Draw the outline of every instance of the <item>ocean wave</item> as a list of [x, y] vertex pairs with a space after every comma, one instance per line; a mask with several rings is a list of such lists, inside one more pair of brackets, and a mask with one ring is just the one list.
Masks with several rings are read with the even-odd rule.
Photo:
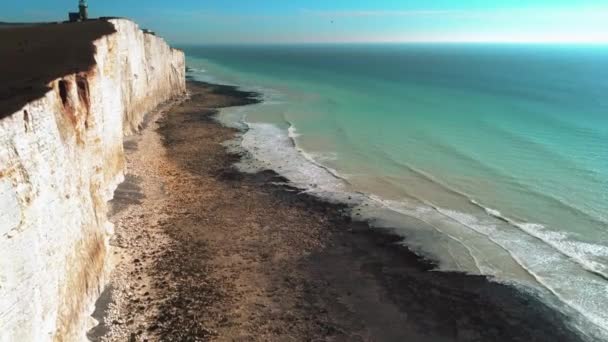
[[487, 214], [503, 221], [508, 222], [508, 221], [503, 217], [501, 212], [495, 209], [485, 207], [473, 199], [470, 199], [470, 202], [475, 205], [483, 209]]
[[[498, 276], [497, 270], [486, 266], [476, 254], [474, 248], [465, 242], [465, 240], [456, 234], [451, 234], [437, 225], [431, 218], [433, 212], [436, 212], [435, 208], [425, 205], [421, 203], [406, 205], [402, 201], [386, 200], [377, 195], [367, 194], [366, 197], [381, 206], [394, 212], [400, 213], [406, 216], [415, 218], [437, 232], [456, 242], [465, 249], [468, 255], [474, 262], [476, 269], [468, 269], [463, 267], [459, 267], [458, 271], [473, 274], [482, 274], [490, 276]], [[433, 256], [433, 258], [440, 261], [440, 270], [445, 270], [450, 271], [450, 269], [444, 269], [441, 264], [441, 257]], [[458, 260], [458, 256], [450, 255], [454, 260]], [[496, 244], [499, 249], [501, 245]]]
[[[429, 139], [427, 143], [433, 146], [447, 154], [456, 156], [470, 164], [474, 165], [478, 168], [492, 175], [494, 179], [501, 179], [518, 188], [519, 192], [532, 195], [543, 201], [548, 202], [570, 212], [574, 215], [585, 218], [590, 222], [599, 226], [605, 226], [608, 222], [592, 213], [571, 203], [568, 201], [551, 194], [541, 191], [531, 184], [527, 184], [509, 174], [504, 172], [497, 168], [484, 162], [483, 161], [460, 150], [453, 146], [437, 141], [437, 139]], [[443, 184], [440, 184], [454, 193], [455, 190]], [[465, 197], [470, 198], [470, 195], [465, 194]], [[462, 192], [456, 189], [456, 192], [460, 193]]]
[[[570, 170], [580, 173], [585, 173], [599, 183], [601, 176], [600, 171], [583, 167], [575, 160], [568, 156], [563, 154], [556, 150], [549, 144], [529, 135], [525, 135], [519, 131], [506, 128], [495, 122], [483, 121], [483, 129], [489, 132], [493, 132], [511, 141], [512, 143], [521, 145], [525, 148], [520, 149], [526, 151], [535, 150], [537, 151], [536, 155], [541, 155], [546, 159], [552, 159], [552, 160], [556, 166], [566, 167]], [[598, 136], [597, 141], [603, 141]], [[550, 121], [554, 118], [547, 118]]]
[[[412, 166], [393, 161], [406, 168], [411, 172], [422, 178], [439, 186], [446, 191], [457, 195], [461, 197], [465, 200], [481, 209], [490, 216], [503, 222], [509, 224], [526, 233], [536, 238], [541, 242], [551, 246], [555, 251], [564, 255], [570, 258], [577, 263], [584, 269], [608, 280], [608, 267], [602, 263], [593, 259], [598, 258], [608, 258], [608, 246], [599, 245], [575, 240], [570, 236], [565, 233], [548, 230], [545, 226], [535, 223], [520, 222], [505, 216], [498, 210], [483, 205], [474, 199], [468, 194], [451, 187], [429, 174]], [[326, 167], [303, 149], [299, 147], [296, 139], [299, 135], [296, 128], [292, 123], [287, 121], [288, 126], [287, 135], [291, 144], [300, 155], [313, 165], [324, 170], [333, 177], [345, 183], [350, 185], [348, 178], [338, 172], [334, 169]], [[408, 196], [436, 209], [441, 210], [437, 206], [425, 200], [409, 194]], [[484, 234], [488, 234], [487, 230]]]
[[608, 247], [601, 245], [578, 241], [572, 241], [568, 234], [561, 232], [557, 232], [547, 229], [544, 225], [532, 223], [518, 223], [511, 222], [527, 233], [535, 237], [548, 244], [561, 253], [562, 253], [578, 263], [582, 267], [586, 270], [600, 276], [608, 281], [608, 266], [592, 259], [599, 257], [608, 258]]
[[[533, 154], [543, 156], [543, 166], [549, 169], [554, 168], [567, 169], [569, 174], [576, 175], [588, 182], [584, 188], [593, 189], [604, 182], [601, 171], [588, 165], [583, 165], [584, 159], [574, 160], [571, 155], [565, 155], [550, 145], [530, 135], [525, 135], [518, 131], [505, 128], [495, 123], [484, 122], [484, 131], [491, 131], [511, 141], [510, 145], [514, 150], [517, 145], [517, 153], [530, 153], [530, 151], [537, 151]], [[554, 195], [550, 198], [559, 202], [564, 206], [568, 206], [587, 216], [594, 221], [599, 223], [608, 224], [608, 220], [597, 208], [590, 210], [578, 206]], [[583, 146], [587, 154], [592, 154], [591, 149], [595, 148], [599, 150], [595, 154], [598, 158], [603, 155], [599, 149], [603, 139], [596, 138], [597, 144], [594, 146]], [[583, 152], [579, 154], [585, 155]]]
[[[528, 223], [515, 223], [497, 210], [485, 207], [462, 192], [445, 187], [449, 191], [457, 194], [483, 209], [488, 216], [500, 220], [493, 223], [482, 220], [473, 215], [442, 208], [421, 199], [419, 205], [410, 205], [406, 211], [396, 203], [388, 202], [377, 196], [352, 192], [347, 177], [320, 163], [311, 155], [298, 146], [297, 140], [299, 133], [294, 125], [288, 121], [288, 129], [282, 129], [274, 124], [247, 123], [248, 129], [243, 135], [241, 144], [254, 158], [262, 161], [261, 167], [273, 169], [289, 179], [296, 186], [321, 196], [329, 196], [335, 198], [357, 197], [363, 201], [367, 198], [387, 208], [415, 218], [461, 245], [476, 265], [476, 269], [460, 270], [500, 277], [501, 272], [487, 264], [486, 256], [476, 249], [474, 243], [455, 234], [447, 232], [430, 219], [433, 212], [437, 212], [451, 220], [488, 238], [496, 247], [506, 253], [541, 285], [567, 305], [591, 322], [605, 330], [608, 325], [608, 317], [603, 311], [603, 304], [587, 303], [587, 296], [592, 293], [592, 298], [601, 298], [606, 288], [605, 280], [593, 280], [593, 276], [583, 276], [570, 261], [576, 261], [580, 270], [581, 265], [594, 271], [594, 275], [603, 274], [603, 270], [597, 270], [600, 264], [587, 261], [588, 253], [597, 253], [602, 256], [608, 255], [608, 249], [602, 246], [589, 244], [584, 245], [568, 240], [568, 236], [550, 232], [539, 225]], [[555, 270], [557, 266], [569, 272], [578, 272], [580, 277], [568, 274], [575, 279], [571, 284], [565, 283], [564, 275], [556, 277]], [[440, 184], [434, 177], [414, 168], [408, 168], [428, 180]], [[497, 226], [498, 222], [514, 227], [512, 231], [505, 231]], [[586, 292], [581, 292], [584, 287]], [[465, 267], [457, 264], [461, 268]]]
[[190, 67], [189, 66], [187, 71], [190, 73], [207, 73], [207, 70], [203, 68]]
[[297, 142], [278, 126], [271, 124], [246, 122], [249, 129], [242, 137], [242, 144], [255, 159], [263, 162], [262, 167], [273, 169], [286, 177], [296, 185], [303, 189], [307, 189], [343, 192], [345, 187], [348, 183], [347, 179], [341, 176], [337, 172], [318, 163], [309, 155], [303, 151], [297, 146]]
[[[392, 162], [400, 166], [419, 177], [440, 187], [445, 191], [459, 196], [463, 199], [483, 210], [487, 214], [501, 221], [509, 224], [527, 233], [553, 248], [558, 252], [572, 259], [580, 265], [584, 269], [608, 280], [608, 259], [603, 263], [593, 260], [598, 257], [604, 258], [608, 258], [608, 250], [608, 246], [572, 240], [574, 239], [566, 234], [548, 230], [545, 226], [535, 223], [523, 223], [505, 216], [498, 210], [487, 207], [478, 202], [470, 195], [448, 185], [431, 175], [410, 165], [404, 164], [386, 155]], [[549, 197], [551, 199], [557, 201], [561, 204], [566, 205], [556, 199]], [[434, 207], [435, 206], [427, 202], [425, 203]], [[573, 210], [578, 209], [567, 206]]]
[[586, 270], [604, 278], [608, 281], [608, 268], [606, 265], [592, 259], [599, 257], [604, 258], [608, 258], [608, 246], [573, 240], [571, 236], [564, 232], [558, 232], [547, 229], [544, 225], [536, 223], [518, 222], [517, 221], [505, 216], [498, 210], [486, 207], [471, 198], [470, 202], [482, 209], [489, 215], [493, 217], [516, 227], [546, 244], [552, 247], [558, 252], [563, 254], [573, 260]]
[[318, 167], [323, 169], [335, 178], [345, 183], [350, 185], [350, 183], [345, 175], [340, 174], [337, 170], [326, 166], [316, 160], [312, 154], [299, 147], [298, 143], [296, 139], [297, 137], [301, 136], [297, 131], [294, 125], [290, 122], [286, 120], [286, 122], [288, 125], [288, 136], [296, 150], [300, 154], [305, 158], [311, 163]]
[[[437, 207], [438, 211], [450, 218], [489, 237], [493, 241], [509, 252], [513, 259], [524, 268], [540, 284], [558, 298], [563, 303], [567, 305], [600, 329], [598, 333], [608, 337], [608, 313], [603, 309], [608, 303], [601, 300], [608, 288], [605, 278], [601, 277], [583, 276], [573, 267], [572, 259], [565, 255], [541, 248], [539, 244], [529, 241], [516, 239], [515, 236], [509, 236], [501, 237], [502, 231], [491, 225], [481, 223], [477, 217], [467, 214]], [[575, 262], [576, 267], [580, 266], [580, 262]]]
[[297, 129], [292, 124], [288, 122], [289, 124], [288, 131], [288, 135], [291, 139], [295, 139], [300, 136], [301, 136], [298, 132], [297, 134]]
[[[591, 322], [598, 327], [595, 334], [608, 337], [608, 316], [604, 312], [603, 308], [607, 303], [588, 303], [587, 298], [590, 294], [592, 298], [601, 298], [606, 286], [605, 279], [596, 279], [585, 277], [578, 277], [572, 272], [564, 272], [569, 276], [578, 278], [570, 284], [564, 283], [564, 276], [555, 272], [560, 266], [575, 271], [579, 265], [575, 263], [569, 263], [570, 259], [566, 256], [555, 252], [550, 246], [542, 247], [534, 240], [521, 235], [522, 240], [489, 222], [483, 222], [477, 217], [473, 215], [439, 207], [427, 202], [415, 210], [406, 209], [398, 202], [385, 200], [377, 196], [370, 196], [373, 200], [385, 206], [391, 210], [415, 217], [443, 234], [447, 234], [449, 238], [462, 244], [473, 259], [481, 274], [499, 277], [495, 280], [516, 285], [523, 285], [520, 281], [502, 278], [497, 270], [484, 264], [483, 258], [476, 256], [475, 247], [471, 246], [469, 241], [453, 234], [449, 234], [443, 229], [432, 223], [428, 218], [432, 216], [432, 212], [437, 212], [465, 227], [485, 236], [499, 248], [504, 251], [540, 285], [573, 310], [570, 314], [580, 315], [579, 324], [584, 325], [584, 320]], [[506, 223], [507, 219], [502, 216], [499, 211], [490, 208], [486, 208], [491, 217], [497, 216], [502, 222]], [[520, 245], [519, 250], [515, 251], [514, 245]], [[534, 257], [530, 259], [530, 253], [536, 253]], [[590, 327], [586, 327], [581, 331], [586, 331]], [[555, 307], [563, 311], [563, 307]]]

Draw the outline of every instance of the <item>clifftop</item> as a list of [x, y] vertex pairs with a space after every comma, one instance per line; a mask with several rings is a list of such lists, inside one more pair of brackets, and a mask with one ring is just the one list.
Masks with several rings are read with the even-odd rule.
[[94, 56], [95, 52], [94, 41], [104, 36], [117, 32], [111, 23], [104, 20], [96, 20], [77, 23], [28, 25], [4, 27], [0, 26], [0, 61], [0, 76], [0, 119], [12, 114], [28, 103], [43, 96], [49, 90], [48, 83], [62, 76], [89, 70], [95, 63]]

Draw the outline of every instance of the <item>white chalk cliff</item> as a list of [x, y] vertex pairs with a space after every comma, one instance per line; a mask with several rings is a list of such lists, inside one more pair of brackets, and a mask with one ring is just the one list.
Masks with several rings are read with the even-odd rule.
[[51, 89], [41, 98], [27, 104], [18, 111], [0, 120], [0, 341], [85, 341], [95, 300], [103, 289], [108, 270], [107, 258], [112, 227], [107, 218], [108, 202], [117, 186], [123, 179], [125, 171], [123, 136], [135, 132], [146, 114], [162, 103], [185, 93], [185, 58], [183, 52], [173, 49], [161, 38], [142, 32], [134, 22], [121, 19], [112, 19], [117, 32], [94, 41], [96, 64], [88, 71], [64, 76], [51, 82]]

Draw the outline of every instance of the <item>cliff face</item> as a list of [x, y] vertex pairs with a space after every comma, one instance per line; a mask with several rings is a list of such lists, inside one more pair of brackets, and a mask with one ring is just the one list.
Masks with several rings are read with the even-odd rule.
[[[116, 31], [93, 41], [95, 63], [87, 70], [65, 75], [50, 82], [48, 91], [40, 98], [31, 101], [15, 112], [0, 117], [0, 229], [0, 341], [84, 340], [94, 301], [102, 289], [107, 271], [108, 240], [113, 228], [107, 219], [107, 205], [116, 187], [123, 179], [124, 168], [123, 135], [136, 131], [146, 113], [164, 101], [185, 94], [185, 61], [183, 52], [171, 48], [160, 38], [144, 33], [130, 20], [110, 20]], [[40, 63], [44, 63], [44, 56], [40, 56]]]

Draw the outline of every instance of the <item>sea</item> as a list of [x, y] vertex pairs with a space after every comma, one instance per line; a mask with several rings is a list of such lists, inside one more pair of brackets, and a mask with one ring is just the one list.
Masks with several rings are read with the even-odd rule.
[[447, 44], [304, 44], [292, 45], [185, 46], [190, 76], [197, 80], [234, 85], [261, 93], [264, 101], [256, 105], [222, 110], [219, 118], [224, 124], [245, 129], [238, 143], [252, 159], [239, 166], [274, 169], [302, 189], [332, 201], [349, 202], [354, 208], [352, 216], [370, 222], [374, 227], [391, 228], [404, 237], [404, 245], [437, 263], [437, 271], [452, 271], [486, 275], [490, 280], [509, 284], [537, 297], [568, 316], [568, 324], [588, 340], [608, 340], [608, 45]]

